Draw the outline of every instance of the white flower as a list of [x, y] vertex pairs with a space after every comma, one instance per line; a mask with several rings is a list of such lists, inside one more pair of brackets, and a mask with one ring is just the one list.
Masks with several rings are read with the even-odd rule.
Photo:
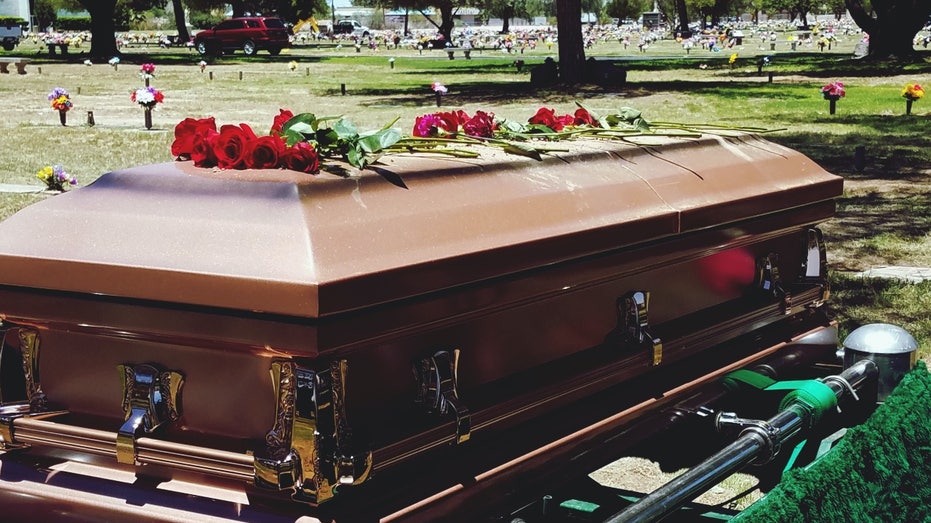
[[136, 91], [136, 97], [135, 99], [137, 103], [142, 105], [155, 104], [155, 98], [154, 94], [151, 90], [143, 88]]
[[434, 83], [430, 85], [432, 90], [439, 94], [444, 95], [448, 92], [448, 88], [439, 82], [434, 82]]
[[93, 65], [92, 64], [91, 60], [84, 60], [84, 65], [89, 66]]
[[111, 65], [115, 65], [120, 63], [120, 61], [119, 57], [114, 56], [107, 62]]

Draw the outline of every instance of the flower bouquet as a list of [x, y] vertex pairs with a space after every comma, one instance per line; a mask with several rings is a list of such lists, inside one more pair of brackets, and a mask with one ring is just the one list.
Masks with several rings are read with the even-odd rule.
[[61, 164], [52, 166], [46, 166], [37, 173], [37, 177], [45, 183], [47, 190], [52, 191], [63, 192], [68, 185], [73, 186], [78, 184], [77, 179], [72, 175], [66, 172]]
[[152, 119], [151, 112], [157, 104], [163, 102], [164, 96], [162, 92], [152, 87], [147, 86], [136, 90], [131, 94], [131, 101], [140, 104], [145, 110], [145, 125], [146, 129], [151, 129], [152, 125]]
[[924, 94], [923, 88], [919, 84], [907, 83], [901, 94], [906, 100], [906, 114], [910, 116], [913, 102], [922, 98]]
[[822, 87], [821, 92], [824, 99], [829, 100], [830, 106], [830, 114], [835, 114], [836, 106], [836, 101], [845, 96], [844, 84], [840, 82], [831, 82]]
[[[325, 160], [343, 161], [358, 169], [367, 169], [383, 154], [438, 154], [460, 158], [480, 157], [478, 146], [498, 148], [507, 153], [542, 161], [544, 154], [570, 150], [557, 142], [583, 137], [623, 141], [639, 147], [638, 137], [651, 136], [699, 137], [706, 132], [768, 132], [760, 128], [744, 128], [646, 121], [638, 110], [626, 107], [598, 116], [579, 104], [578, 109], [572, 114], [559, 114], [551, 108], [542, 107], [525, 121], [503, 119], [485, 111], [477, 111], [471, 116], [462, 110], [430, 113], [416, 118], [411, 135], [404, 136], [394, 126], [397, 119], [374, 131], [359, 131], [352, 123], [341, 117], [318, 117], [311, 113], [296, 114], [282, 108], [275, 118], [268, 135], [259, 136], [247, 124], [217, 126], [214, 118], [187, 118], [175, 127], [175, 139], [171, 146], [172, 155], [178, 160], [192, 160], [195, 166], [225, 169], [289, 169], [316, 175]], [[403, 180], [380, 168], [379, 173], [395, 185], [405, 187]], [[353, 175], [344, 166], [334, 165], [327, 172], [341, 176]]]
[[155, 72], [156, 66], [152, 63], [145, 63], [141, 65], [140, 72], [140, 76], [145, 82], [146, 87], [148, 87], [150, 79], [155, 76]]
[[73, 105], [70, 99], [70, 95], [67, 90], [56, 86], [48, 95], [47, 99], [51, 102], [51, 107], [59, 112], [60, 120], [61, 125], [66, 125], [66, 113], [70, 110]]

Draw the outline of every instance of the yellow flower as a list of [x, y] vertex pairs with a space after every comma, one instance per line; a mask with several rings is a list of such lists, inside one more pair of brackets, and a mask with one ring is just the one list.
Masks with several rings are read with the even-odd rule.
[[907, 83], [905, 87], [902, 92], [902, 97], [912, 100], [916, 100], [922, 98], [924, 94], [923, 88], [918, 84]]
[[738, 57], [738, 55], [739, 54], [735, 53], [731, 55], [730, 54], [729, 63], [729, 64], [733, 65], [736, 61]]
[[37, 177], [44, 182], [47, 182], [52, 177], [53, 173], [51, 166], [46, 166], [37, 173]]

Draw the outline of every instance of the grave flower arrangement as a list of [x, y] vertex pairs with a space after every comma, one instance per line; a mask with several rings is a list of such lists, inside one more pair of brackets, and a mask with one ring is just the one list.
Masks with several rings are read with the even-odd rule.
[[164, 97], [163, 93], [152, 87], [143, 87], [132, 92], [131, 97], [131, 101], [137, 103], [147, 109], [152, 110], [158, 103], [163, 103]]
[[836, 108], [836, 101], [846, 96], [844, 84], [840, 82], [832, 82], [825, 85], [821, 88], [821, 93], [824, 99], [828, 100], [830, 104], [829, 106], [830, 114], [835, 114]]
[[156, 67], [153, 63], [143, 63], [140, 68], [140, 78], [145, 79], [143, 80], [148, 80], [155, 77], [155, 73]]
[[47, 190], [63, 192], [66, 187], [77, 185], [77, 178], [66, 172], [61, 164], [53, 166], [46, 166], [37, 173], [37, 177], [45, 183]]
[[923, 89], [920, 84], [912, 83], [907, 83], [902, 92], [902, 97], [906, 99], [906, 114], [911, 114], [912, 103], [924, 97], [924, 93]]
[[68, 91], [60, 87], [55, 87], [48, 95], [48, 99], [51, 103], [52, 108], [58, 111], [67, 111], [71, 109], [73, 105]]
[[821, 93], [824, 99], [829, 100], [838, 100], [846, 95], [844, 84], [841, 82], [832, 82], [825, 85], [821, 88]]
[[67, 119], [67, 112], [72, 108], [73, 104], [71, 100], [68, 91], [60, 87], [55, 87], [47, 96], [52, 108], [57, 111], [58, 111], [61, 125], [66, 125]]

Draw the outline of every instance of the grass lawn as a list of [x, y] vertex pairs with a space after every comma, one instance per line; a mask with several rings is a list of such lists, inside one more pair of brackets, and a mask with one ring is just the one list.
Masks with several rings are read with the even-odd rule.
[[[587, 55], [618, 61], [628, 69], [628, 85], [616, 90], [584, 85], [570, 90], [536, 89], [529, 84], [529, 68], [556, 54], [556, 48], [509, 55], [494, 50], [474, 51], [472, 60], [449, 60], [441, 51], [380, 50], [303, 45], [277, 57], [230, 55], [199, 68], [200, 55], [185, 49], [133, 48], [126, 51], [119, 66], [97, 63], [86, 65], [77, 48], [68, 59], [51, 59], [30, 41], [0, 56], [32, 56], [27, 75], [0, 75], [0, 128], [4, 137], [0, 155], [0, 184], [39, 184], [35, 174], [46, 165], [61, 164], [84, 185], [106, 172], [137, 165], [169, 161], [174, 124], [187, 117], [215, 116], [219, 124], [245, 122], [264, 133], [281, 107], [322, 116], [345, 115], [361, 129], [375, 129], [399, 117], [398, 128], [409, 133], [415, 117], [436, 110], [436, 98], [428, 86], [436, 80], [450, 88], [441, 101], [443, 109], [485, 110], [513, 120], [525, 120], [543, 106], [570, 113], [578, 101], [595, 110], [628, 106], [640, 109], [647, 120], [772, 128], [767, 138], [800, 150], [847, 180], [837, 219], [825, 225], [834, 283], [832, 304], [845, 332], [865, 323], [890, 322], [903, 326], [919, 339], [922, 357], [931, 354], [931, 326], [926, 318], [931, 285], [862, 280], [851, 273], [879, 265], [931, 266], [928, 232], [931, 219], [931, 150], [927, 146], [927, 125], [931, 99], [918, 101], [908, 116], [900, 93], [907, 82], [930, 83], [931, 52], [920, 62], [876, 64], [851, 59], [859, 34], [842, 38], [829, 52], [803, 46], [792, 52], [785, 41], [774, 51], [750, 38], [741, 47], [716, 53], [694, 48], [688, 54], [674, 41], [660, 41], [641, 53], [634, 45], [626, 50], [616, 42], [598, 42]], [[138, 64], [151, 61], [158, 66], [152, 85], [165, 93], [165, 102], [155, 110], [153, 130], [143, 129], [143, 110], [130, 101], [130, 92], [142, 86]], [[45, 97], [56, 86], [69, 90], [74, 106], [63, 128]], [[832, 116], [819, 92], [822, 84], [841, 80], [848, 90]], [[0, 219], [35, 201], [41, 196], [1, 194]], [[764, 55], [772, 58], [761, 70], [758, 63]], [[857, 147], [863, 148], [862, 161], [854, 161]], [[97, 125], [87, 125], [90, 110]]]

